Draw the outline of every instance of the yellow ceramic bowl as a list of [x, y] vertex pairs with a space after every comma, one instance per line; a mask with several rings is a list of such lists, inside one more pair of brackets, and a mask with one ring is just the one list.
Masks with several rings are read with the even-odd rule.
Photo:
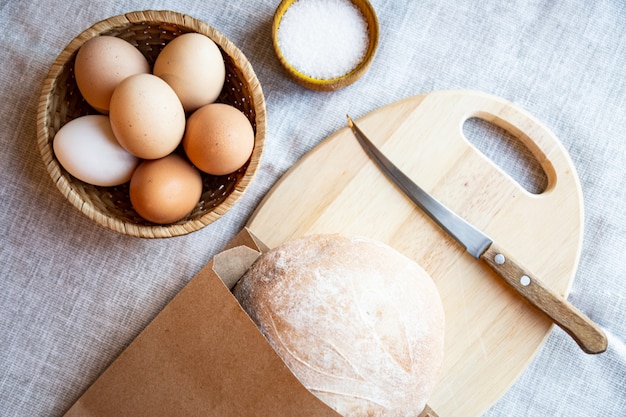
[[314, 78], [303, 73], [292, 66], [284, 57], [278, 41], [278, 31], [282, 18], [287, 10], [296, 0], [282, 0], [275, 12], [272, 24], [272, 42], [275, 53], [280, 63], [289, 76], [297, 83], [307, 88], [318, 91], [334, 91], [345, 87], [353, 83], [361, 77], [367, 70], [370, 66], [378, 46], [379, 34], [379, 26], [377, 17], [374, 9], [368, 0], [352, 0], [353, 4], [358, 7], [366, 21], [368, 26], [368, 33], [369, 43], [365, 54], [362, 60], [353, 69], [343, 76], [327, 79], [320, 79]]

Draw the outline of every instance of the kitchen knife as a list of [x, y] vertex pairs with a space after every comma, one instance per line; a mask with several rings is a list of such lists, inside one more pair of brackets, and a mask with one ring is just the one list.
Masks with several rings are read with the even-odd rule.
[[607, 339], [602, 329], [566, 300], [544, 285], [537, 277], [527, 270], [488, 236], [454, 213], [422, 189], [403, 173], [388, 159], [384, 156], [356, 125], [348, 115], [349, 126], [360, 144], [369, 156], [385, 174], [395, 184], [424, 212], [437, 224], [461, 245], [475, 258], [483, 261], [508, 284], [533, 305], [544, 313], [573, 338], [584, 352], [591, 354], [602, 353], [607, 349]]

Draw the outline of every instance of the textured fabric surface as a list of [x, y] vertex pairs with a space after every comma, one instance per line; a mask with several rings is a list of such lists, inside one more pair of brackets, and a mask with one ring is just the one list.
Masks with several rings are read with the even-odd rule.
[[[0, 149], [0, 416], [60, 416], [185, 284], [243, 226], [259, 201], [288, 168], [319, 142], [345, 124], [346, 111], [356, 117], [397, 100], [432, 90], [465, 89], [481, 90], [513, 101], [543, 121], [560, 139], [570, 154], [580, 177], [585, 203], [585, 233], [580, 264], [568, 299], [606, 330], [610, 344], [606, 353], [594, 356], [584, 355], [564, 332], [555, 327], [541, 350], [510, 390], [486, 412], [485, 416], [626, 416], [626, 111], [626, 4], [620, 0], [578, 1], [419, 1], [371, 0], [378, 14], [381, 30], [379, 50], [370, 70], [354, 85], [331, 94], [308, 91], [287, 80], [271, 50], [270, 21], [279, 0], [238, 1], [214, 0], [168, 2], [51, 0], [36, 2], [0, 1]], [[230, 38], [250, 60], [262, 84], [267, 101], [268, 121], [267, 147], [257, 179], [231, 212], [201, 231], [183, 237], [161, 240], [145, 240], [123, 236], [99, 227], [72, 207], [59, 193], [44, 168], [36, 144], [36, 108], [41, 85], [53, 60], [72, 38], [97, 21], [113, 15], [143, 9], [165, 9], [179, 11], [204, 20]], [[509, 147], [484, 139], [494, 132], [472, 124], [466, 131], [485, 151], [536, 186], [543, 180], [511, 156]]]

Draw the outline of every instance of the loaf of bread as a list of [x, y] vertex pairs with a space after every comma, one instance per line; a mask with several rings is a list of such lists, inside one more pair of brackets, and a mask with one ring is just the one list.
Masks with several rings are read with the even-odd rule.
[[442, 364], [444, 345], [444, 312], [437, 288], [429, 275], [416, 263], [385, 244], [370, 239], [333, 235], [314, 235], [292, 240], [262, 255], [241, 279], [233, 290], [235, 296], [294, 375], [317, 397], [345, 417], [419, 416], [434, 388]]

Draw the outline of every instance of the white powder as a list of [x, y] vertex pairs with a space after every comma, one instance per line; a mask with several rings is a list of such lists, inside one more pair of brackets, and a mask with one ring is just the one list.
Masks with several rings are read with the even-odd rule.
[[278, 30], [278, 44], [285, 59], [295, 68], [304, 74], [317, 79], [330, 79], [339, 77], [348, 73], [355, 68], [365, 55], [368, 45], [368, 32], [367, 23], [361, 12], [352, 2], [345, 0], [296, 0], [287, 10], [281, 20]]
[[442, 303], [435, 284], [423, 268], [386, 244], [366, 238], [351, 238], [338, 235], [311, 235], [289, 241], [263, 255], [250, 269], [234, 289], [234, 294], [287, 366], [307, 389], [341, 415], [348, 417], [377, 416], [415, 416], [424, 406], [434, 388], [443, 358], [445, 317]]

